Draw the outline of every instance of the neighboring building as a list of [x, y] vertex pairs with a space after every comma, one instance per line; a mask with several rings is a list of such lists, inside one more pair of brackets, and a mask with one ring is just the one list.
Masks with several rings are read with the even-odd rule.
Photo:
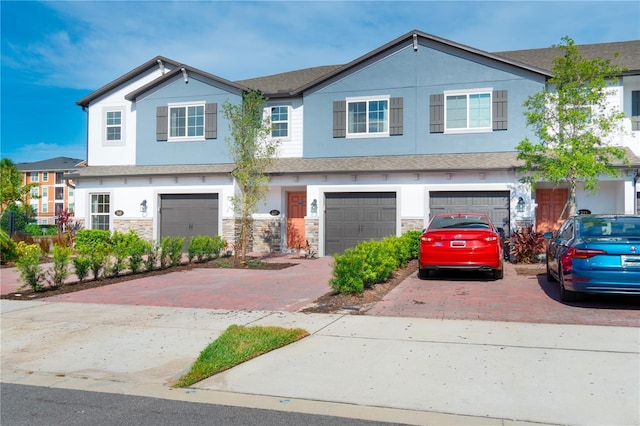
[[40, 186], [32, 188], [28, 201], [36, 213], [37, 224], [44, 225], [56, 225], [56, 219], [64, 209], [73, 214], [75, 207], [75, 189], [73, 181], [65, 180], [65, 176], [76, 171], [81, 167], [84, 160], [65, 157], [58, 157], [41, 161], [17, 163], [16, 167], [22, 174], [24, 184], [36, 183]]
[[[229, 199], [237, 191], [230, 173], [233, 168], [224, 139], [230, 137], [229, 124], [222, 115], [222, 103], [240, 104], [243, 90], [258, 89], [268, 97], [266, 111], [273, 124], [273, 136], [282, 142], [276, 165], [270, 171], [270, 191], [255, 216], [254, 252], [287, 251], [308, 244], [322, 256], [338, 253], [360, 241], [398, 235], [408, 229], [423, 229], [433, 214], [451, 211], [476, 211], [489, 213], [496, 225], [508, 231], [530, 223], [553, 225], [551, 218], [565, 194], [542, 181], [535, 191], [519, 182], [516, 146], [524, 137], [535, 138], [525, 122], [522, 103], [531, 95], [542, 90], [551, 76], [549, 62], [557, 50], [543, 49], [493, 54], [414, 30], [345, 65], [326, 66], [233, 82], [160, 56], [156, 57], [76, 102], [88, 113], [88, 166], [70, 175], [77, 184], [76, 221], [83, 222], [85, 227], [124, 231], [132, 228], [145, 238], [158, 240], [166, 236], [218, 235], [233, 242], [236, 222]], [[579, 190], [577, 207], [599, 212], [636, 212], [640, 150], [637, 97], [640, 86], [640, 41], [581, 46], [581, 53], [611, 56], [617, 51], [628, 71], [620, 77], [612, 103], [625, 112], [628, 135], [611, 142], [626, 147], [632, 167], [621, 166], [623, 178], [603, 177], [598, 195]]]

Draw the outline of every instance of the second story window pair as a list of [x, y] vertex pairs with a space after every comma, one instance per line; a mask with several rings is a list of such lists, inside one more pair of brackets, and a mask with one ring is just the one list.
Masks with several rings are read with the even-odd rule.
[[156, 141], [200, 141], [206, 139], [217, 139], [217, 103], [212, 103], [198, 102], [196, 103], [188, 103], [170, 104], [166, 106], [158, 106], [156, 112]]

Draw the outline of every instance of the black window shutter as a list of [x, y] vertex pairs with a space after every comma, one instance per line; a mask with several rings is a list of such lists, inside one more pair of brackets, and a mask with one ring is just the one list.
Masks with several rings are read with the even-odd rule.
[[217, 139], [217, 103], [206, 103], [205, 106], [205, 139]]
[[493, 92], [492, 109], [493, 107], [493, 130], [507, 130], [508, 118], [508, 105], [507, 90], [497, 90]]
[[342, 138], [346, 137], [346, 101], [333, 101], [333, 138]]
[[157, 106], [156, 121], [156, 141], [168, 141], [168, 106]]
[[636, 131], [640, 130], [640, 91], [632, 91], [632, 115], [631, 119], [632, 125], [632, 131]]
[[394, 98], [390, 98], [390, 135], [403, 135], [403, 97], [396, 97]]
[[430, 96], [430, 133], [444, 133], [444, 94], [435, 94]]

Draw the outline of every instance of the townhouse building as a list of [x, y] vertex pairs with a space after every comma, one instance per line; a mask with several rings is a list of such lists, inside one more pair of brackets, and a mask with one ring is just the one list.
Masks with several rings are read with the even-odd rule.
[[[260, 90], [268, 100], [265, 110], [273, 126], [272, 137], [280, 140], [278, 160], [270, 170], [269, 193], [256, 212], [252, 251], [258, 252], [286, 252], [308, 245], [321, 256], [336, 254], [360, 241], [400, 234], [409, 229], [423, 229], [433, 214], [458, 211], [485, 212], [506, 232], [531, 223], [541, 229], [554, 227], [568, 190], [540, 181], [535, 189], [521, 183], [516, 147], [524, 137], [536, 138], [525, 122], [523, 103], [529, 96], [542, 90], [551, 76], [551, 59], [560, 52], [554, 48], [492, 53], [414, 30], [348, 63], [306, 69], [234, 82], [165, 57], [155, 57], [76, 102], [87, 113], [88, 131], [87, 166], [69, 174], [76, 184], [75, 218], [87, 228], [125, 231], [133, 229], [147, 239], [159, 240], [166, 236], [218, 235], [233, 242], [236, 222], [229, 198], [238, 191], [230, 174], [233, 168], [225, 140], [230, 137], [229, 125], [222, 113], [222, 104], [241, 104], [243, 91]], [[624, 130], [610, 142], [626, 149], [630, 165], [619, 163], [621, 178], [602, 177], [597, 195], [579, 188], [578, 207], [595, 212], [632, 213], [638, 211], [640, 155], [640, 54], [640, 41], [579, 46], [586, 57], [613, 57], [628, 70], [613, 83], [610, 103], [625, 112]]]
[[32, 189], [27, 201], [32, 207], [35, 214], [36, 223], [40, 225], [56, 225], [56, 219], [64, 209], [72, 214], [75, 209], [75, 187], [73, 181], [69, 181], [65, 177], [82, 167], [85, 160], [66, 157], [57, 157], [41, 161], [16, 163], [16, 168], [21, 172], [24, 184], [36, 183], [38, 185]]

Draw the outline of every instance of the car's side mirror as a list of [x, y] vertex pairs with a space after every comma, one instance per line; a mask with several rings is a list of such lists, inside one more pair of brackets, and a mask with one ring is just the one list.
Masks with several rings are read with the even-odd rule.
[[552, 239], [553, 237], [553, 232], [548, 231], [548, 232], [543, 233], [543, 238], [548, 239]]

